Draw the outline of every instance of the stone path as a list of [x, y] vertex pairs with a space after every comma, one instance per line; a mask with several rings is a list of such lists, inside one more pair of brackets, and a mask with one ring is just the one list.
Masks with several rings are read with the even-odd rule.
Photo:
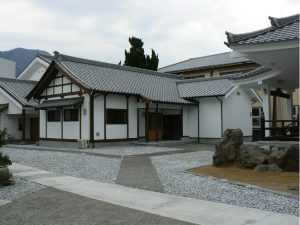
[[[188, 223], [206, 225], [214, 225], [218, 224], [227, 225], [283, 225], [297, 225], [299, 218], [295, 216], [281, 214], [250, 208], [241, 207], [213, 202], [206, 201], [175, 196], [162, 193], [132, 188], [127, 187], [114, 184], [103, 183], [90, 180], [61, 175], [57, 176], [55, 174], [47, 172], [31, 167], [25, 166], [15, 163], [10, 168], [14, 175], [37, 183], [63, 191], [90, 198], [96, 200], [148, 213], [160, 217], [166, 217], [171, 218], [176, 221], [180, 220], [184, 224]], [[31, 204], [30, 206], [28, 213], [30, 214], [31, 210], [38, 208]], [[83, 207], [81, 213], [85, 213], [89, 207], [85, 208]], [[81, 204], [80, 198], [75, 204]], [[117, 224], [132, 224], [130, 223], [114, 223]], [[11, 204], [7, 204], [0, 208], [4, 207]], [[151, 224], [146, 222], [141, 224]], [[108, 214], [111, 213], [108, 208]], [[156, 224], [165, 224], [159, 222]], [[28, 223], [32, 225], [36, 223]], [[61, 213], [61, 216], [66, 215]], [[113, 224], [108, 222], [107, 224]]]
[[120, 169], [118, 174], [116, 183], [126, 186], [138, 188], [155, 191], [160, 192], [164, 192], [164, 190], [153, 165], [149, 157], [145, 156], [141, 156], [126, 156], [122, 158]]

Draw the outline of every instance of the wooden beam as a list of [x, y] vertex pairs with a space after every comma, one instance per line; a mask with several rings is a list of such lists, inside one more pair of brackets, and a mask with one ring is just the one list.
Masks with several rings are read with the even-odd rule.
[[90, 107], [89, 106], [90, 116], [89, 120], [90, 128], [90, 145], [91, 145], [93, 149], [94, 147], [94, 102], [93, 93], [89, 95], [90, 97], [89, 105]]
[[270, 95], [273, 96], [284, 98], [289, 99], [290, 97], [290, 95], [285, 93], [283, 93], [281, 89], [278, 88], [274, 91], [270, 91]]

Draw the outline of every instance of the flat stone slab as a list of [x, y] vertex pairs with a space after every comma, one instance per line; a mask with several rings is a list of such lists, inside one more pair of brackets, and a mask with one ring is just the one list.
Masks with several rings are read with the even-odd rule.
[[[207, 201], [194, 199], [175, 196], [162, 193], [132, 188], [114, 184], [102, 183], [90, 180], [66, 176], [60, 176], [58, 177], [52, 176], [50, 177], [30, 177], [30, 180], [46, 186], [51, 187], [75, 194], [117, 205], [137, 210], [194, 224], [209, 225], [214, 225], [218, 224], [227, 225], [239, 225], [243, 224], [260, 225], [298, 225], [299, 218], [295, 216], [276, 213], [250, 208], [246, 208]], [[9, 168], [14, 173], [16, 167], [19, 172], [22, 165], [15, 164]], [[33, 167], [32, 170], [39, 170]], [[17, 172], [14, 176], [18, 176]]]

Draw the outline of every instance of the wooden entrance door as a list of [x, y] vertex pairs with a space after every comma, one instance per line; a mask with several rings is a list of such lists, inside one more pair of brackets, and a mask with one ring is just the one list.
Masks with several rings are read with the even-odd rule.
[[158, 141], [162, 139], [162, 114], [160, 113], [149, 113], [148, 116], [148, 140], [151, 141]]
[[34, 141], [38, 141], [39, 139], [39, 118], [30, 118], [30, 139]]
[[182, 136], [182, 116], [180, 115], [164, 115], [163, 118], [163, 139], [166, 140], [180, 140]]

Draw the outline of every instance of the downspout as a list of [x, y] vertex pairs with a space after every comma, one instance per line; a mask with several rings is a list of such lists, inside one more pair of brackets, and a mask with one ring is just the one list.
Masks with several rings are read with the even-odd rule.
[[216, 98], [217, 99], [220, 101], [221, 107], [221, 137], [223, 137], [223, 102], [217, 95]]

